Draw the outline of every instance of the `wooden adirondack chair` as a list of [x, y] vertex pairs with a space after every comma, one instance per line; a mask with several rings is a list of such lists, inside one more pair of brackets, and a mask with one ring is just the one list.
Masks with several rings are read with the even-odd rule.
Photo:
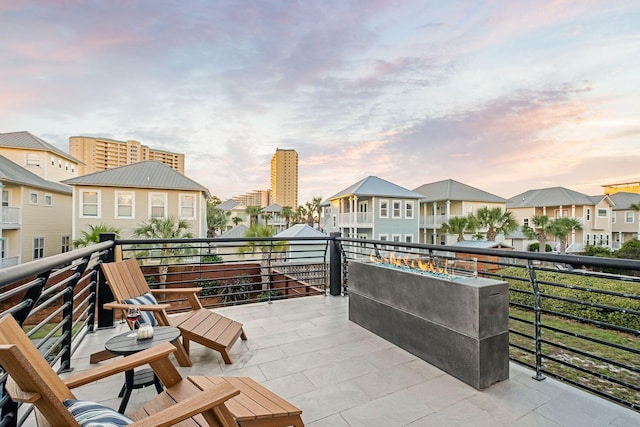
[[[190, 418], [199, 425], [226, 427], [239, 426], [225, 405], [227, 400], [239, 394], [239, 390], [227, 382], [214, 387], [203, 388], [188, 379], [183, 379], [168, 357], [176, 348], [170, 344], [165, 343], [149, 349], [90, 370], [72, 375], [63, 379], [59, 377], [13, 318], [9, 315], [0, 319], [0, 365], [8, 374], [6, 389], [14, 401], [33, 404], [36, 409], [36, 419], [39, 426], [81, 426], [64, 403], [77, 399], [70, 389], [146, 364], [150, 364], [167, 389], [150, 401], [130, 417], [134, 420], [131, 426], [169, 426]], [[100, 416], [123, 417], [112, 410], [108, 412], [109, 408], [101, 408]]]
[[201, 304], [197, 296], [202, 288], [180, 288], [150, 289], [138, 264], [136, 259], [132, 258], [122, 261], [102, 264], [101, 267], [107, 282], [114, 296], [115, 302], [105, 304], [104, 307], [108, 308], [125, 310], [129, 306], [126, 301], [136, 300], [148, 294], [163, 294], [167, 296], [184, 295], [191, 305], [191, 311], [174, 316], [168, 316], [166, 311], [171, 304], [140, 304], [141, 311], [149, 311], [153, 313], [158, 324], [162, 326], [173, 326], [180, 329], [182, 338], [182, 348], [178, 348], [176, 357], [181, 366], [192, 366], [189, 357], [189, 342], [193, 341], [219, 352], [226, 364], [232, 363], [229, 350], [239, 338], [246, 340], [246, 335], [243, 330], [242, 324], [204, 308]]

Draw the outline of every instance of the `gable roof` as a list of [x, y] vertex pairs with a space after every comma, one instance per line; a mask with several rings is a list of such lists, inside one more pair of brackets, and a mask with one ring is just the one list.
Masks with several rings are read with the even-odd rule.
[[450, 179], [425, 184], [412, 190], [425, 196], [422, 200], [427, 202], [448, 200], [485, 202], [506, 203], [507, 199], [498, 196], [457, 181]]
[[636, 193], [624, 192], [618, 192], [613, 194], [609, 195], [609, 197], [615, 205], [613, 210], [631, 210], [631, 205], [640, 203], [640, 194]]
[[229, 211], [233, 209], [246, 209], [246, 207], [245, 207], [238, 202], [232, 199], [230, 199], [223, 202], [216, 207], [219, 209], [225, 211]]
[[[527, 191], [510, 198], [507, 204], [507, 208], [517, 208], [570, 205], [587, 206], [597, 204], [590, 196], [562, 187], [551, 187], [553, 188], [536, 189]], [[600, 196], [599, 200], [606, 196]]]
[[0, 155], [0, 182], [8, 182], [12, 183], [66, 194], [71, 195], [72, 191], [71, 187], [60, 183], [46, 180], [6, 158]]
[[242, 238], [246, 237], [246, 233], [249, 229], [249, 227], [244, 224], [239, 224], [227, 231], [221, 235], [213, 239], [220, 238]]
[[149, 160], [123, 166], [68, 179], [62, 182], [71, 185], [80, 185], [114, 187], [130, 187], [135, 188], [158, 189], [201, 191], [205, 193], [206, 197], [210, 197], [208, 189], [164, 164], [157, 161]]
[[267, 213], [281, 213], [283, 208], [282, 207], [282, 206], [276, 203], [274, 203], [262, 209], [262, 212]]
[[4, 147], [13, 148], [52, 152], [59, 156], [79, 164], [83, 164], [84, 163], [74, 157], [26, 131], [18, 131], [20, 132], [0, 133], [0, 147]]
[[329, 198], [331, 200], [353, 195], [360, 196], [373, 196], [390, 197], [405, 198], [422, 199], [422, 195], [390, 182], [375, 176], [368, 176]]
[[503, 242], [492, 241], [480, 240], [464, 240], [459, 242], [454, 243], [452, 246], [457, 246], [469, 248], [490, 249], [513, 249], [513, 247]]
[[274, 237], [283, 238], [314, 237], [327, 237], [327, 235], [311, 227], [307, 224], [296, 224], [281, 232], [276, 234]]

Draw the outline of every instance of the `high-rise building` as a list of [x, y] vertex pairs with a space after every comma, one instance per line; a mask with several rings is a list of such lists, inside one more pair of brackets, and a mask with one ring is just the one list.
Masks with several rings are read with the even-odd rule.
[[69, 150], [72, 156], [80, 160], [83, 164], [78, 165], [80, 175], [101, 171], [147, 160], [156, 160], [177, 171], [184, 174], [184, 154], [152, 149], [134, 140], [120, 141], [104, 138], [81, 136], [71, 136], [69, 140]]
[[292, 149], [277, 149], [271, 160], [271, 202], [276, 203], [283, 207], [288, 206], [294, 209], [298, 206], [298, 155], [296, 151]]

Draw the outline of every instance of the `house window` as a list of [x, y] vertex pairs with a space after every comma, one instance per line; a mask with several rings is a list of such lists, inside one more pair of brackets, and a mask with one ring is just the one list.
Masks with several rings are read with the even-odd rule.
[[380, 217], [383, 218], [388, 218], [388, 213], [389, 201], [387, 200], [381, 200], [380, 203]]
[[33, 260], [37, 259], [44, 258], [44, 237], [35, 237], [33, 241]]
[[195, 214], [195, 204], [196, 204], [194, 195], [180, 195], [180, 207], [179, 205], [180, 213], [180, 217], [184, 219], [195, 219], [196, 215]]
[[4, 207], [8, 207], [9, 205], [9, 192], [5, 190], [3, 190], [2, 193], [2, 206]]
[[332, 217], [332, 224], [333, 228], [336, 228], [337, 226], [337, 217], [338, 216], [334, 215]]
[[62, 161], [60, 160], [58, 160], [58, 163], [59, 169], [62, 169]]
[[625, 211], [625, 223], [633, 223], [634, 221], [634, 212], [632, 211]]
[[392, 214], [393, 218], [401, 218], [401, 202], [399, 201], [394, 200], [392, 203], [393, 203], [393, 209]]
[[167, 215], [166, 209], [167, 209], [167, 193], [149, 193], [149, 202], [150, 210], [149, 214], [150, 218], [165, 218]]
[[412, 234], [409, 234], [405, 235], [405, 243], [413, 243], [413, 236]]
[[612, 215], [612, 224], [615, 224], [616, 222], [616, 218], [617, 214], [616, 216], [617, 213], [616, 212], [612, 212], [611, 217]]
[[586, 233], [585, 239], [586, 245], [590, 245], [590, 234], [588, 233]]
[[50, 194], [45, 193], [44, 196], [44, 205], [47, 206], [52, 206], [52, 195]]
[[592, 209], [588, 208], [586, 210], [586, 220], [589, 221], [590, 221], [591, 214], [591, 210]]
[[2, 238], [1, 240], [0, 238], [0, 259], [2, 259], [6, 258], [6, 242], [7, 242], [6, 238]]
[[29, 196], [29, 200], [30, 204], [35, 205], [39, 204], [38, 203], [38, 193], [34, 192], [30, 192]]
[[80, 192], [81, 213], [80, 216], [83, 217], [98, 218], [100, 210], [100, 192], [93, 190], [84, 190]]
[[42, 162], [42, 160], [41, 155], [34, 153], [27, 153], [26, 156], [26, 165], [29, 166], [40, 167]]
[[115, 191], [116, 203], [116, 207], [115, 218], [134, 218], [134, 192], [127, 192]]
[[523, 227], [529, 227], [529, 218], [523, 218]]
[[70, 243], [70, 236], [68, 235], [65, 235], [61, 236], [61, 253], [69, 252], [71, 248]]
[[51, 157], [51, 166], [55, 166], [55, 161], [54, 157]]
[[406, 201], [405, 204], [405, 218], [410, 219], [412, 219], [414, 216], [414, 202], [412, 201]]
[[568, 217], [569, 215], [569, 211], [565, 209], [556, 209], [555, 212], [555, 217], [557, 218], [564, 217]]
[[598, 209], [597, 213], [598, 217], [604, 218], [602, 217], [607, 217], [607, 209]]
[[388, 241], [388, 234], [380, 234], [379, 236], [379, 240], [384, 241]]

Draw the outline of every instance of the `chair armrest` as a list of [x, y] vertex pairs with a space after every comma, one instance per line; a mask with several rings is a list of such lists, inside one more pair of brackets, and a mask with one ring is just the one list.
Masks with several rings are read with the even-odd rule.
[[62, 379], [65, 384], [71, 389], [80, 386], [108, 377], [115, 374], [127, 371], [146, 364], [150, 364], [165, 359], [171, 364], [173, 363], [169, 360], [169, 355], [176, 351], [176, 346], [166, 342], [142, 351], [91, 369], [68, 376]]
[[[160, 304], [139, 305], [141, 311], [151, 311], [156, 312], [163, 311], [171, 307], [171, 304], [162, 303], [158, 303]], [[109, 309], [126, 309], [131, 306], [130, 304], [114, 302], [106, 303], [102, 307]]]
[[217, 387], [202, 390], [196, 394], [177, 403], [173, 404], [169, 407], [129, 425], [136, 427], [147, 427], [170, 426], [195, 415], [200, 414], [222, 404], [231, 398], [239, 394], [239, 390], [229, 384], [223, 384]]
[[151, 292], [153, 294], [163, 294], [166, 296], [185, 296], [191, 306], [192, 310], [202, 309], [203, 307], [199, 299], [198, 298], [198, 294], [202, 291], [202, 287], [194, 287], [190, 288], [180, 288], [158, 289], [152, 289]]

